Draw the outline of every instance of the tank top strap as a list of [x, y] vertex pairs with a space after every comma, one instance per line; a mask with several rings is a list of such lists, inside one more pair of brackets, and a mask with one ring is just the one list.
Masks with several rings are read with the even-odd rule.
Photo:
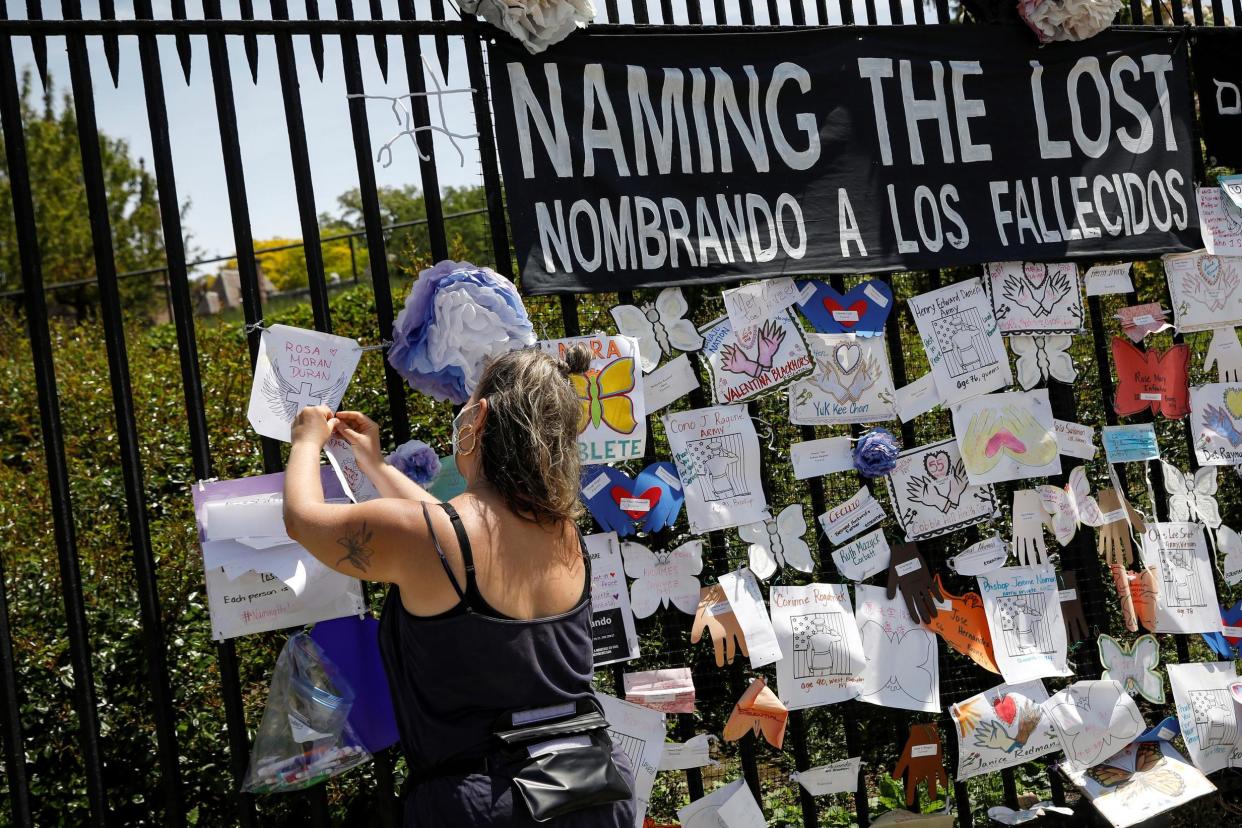
[[[435, 549], [449, 581], [460, 601], [465, 599], [465, 594], [455, 576], [443, 550], [430, 518], [427, 505], [425, 501], [422, 505], [423, 514]], [[473, 574], [469, 568], [467, 572], [468, 583]]]
[[441, 502], [441, 506], [451, 521], [460, 549], [464, 565], [466, 581], [463, 598], [470, 595], [479, 596], [471, 543], [460, 516], [454, 507], [449, 502]]

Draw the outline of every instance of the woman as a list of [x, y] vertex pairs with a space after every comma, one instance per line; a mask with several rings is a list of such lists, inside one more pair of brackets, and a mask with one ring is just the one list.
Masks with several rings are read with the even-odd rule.
[[[574, 520], [580, 512], [577, 437], [581, 405], [567, 377], [589, 367], [588, 353], [579, 345], [562, 361], [533, 349], [512, 352], [496, 359], [486, 368], [474, 395], [453, 420], [453, 451], [467, 491], [445, 504], [383, 462], [377, 425], [357, 411], [332, 414], [325, 406], [301, 410], [292, 426], [292, 448], [286, 472], [284, 507], [287, 532], [320, 560], [344, 574], [391, 583], [380, 624], [380, 644], [410, 773], [404, 805], [405, 826], [551, 825], [599, 828], [634, 825], [631, 771], [624, 753], [612, 749], [623, 800], [580, 808], [549, 822], [535, 823], [509, 772], [499, 767], [497, 723], [516, 712], [593, 705], [588, 559]], [[384, 497], [357, 505], [325, 504], [320, 479], [320, 450], [333, 431], [350, 441], [360, 466]]]

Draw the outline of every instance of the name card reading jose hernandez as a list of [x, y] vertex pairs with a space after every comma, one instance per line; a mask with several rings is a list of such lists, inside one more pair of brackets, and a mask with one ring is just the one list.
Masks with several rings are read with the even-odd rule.
[[504, 41], [491, 44], [491, 79], [500, 157], [526, 292], [609, 290], [779, 275], [891, 270], [1054, 256], [1152, 254], [1198, 246], [1192, 171], [1191, 105], [1185, 39], [1133, 32], [1106, 32], [1086, 42], [1039, 49], [1026, 32], [946, 26], [935, 31], [941, 59], [925, 57], [926, 32], [847, 31], [697, 36], [579, 34], [539, 57]]

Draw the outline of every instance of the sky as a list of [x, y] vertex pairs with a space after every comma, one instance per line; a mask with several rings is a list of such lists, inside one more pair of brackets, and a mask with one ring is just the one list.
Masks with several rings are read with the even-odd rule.
[[[190, 82], [186, 84], [171, 36], [159, 42], [179, 198], [191, 204], [184, 226], [193, 246], [207, 256], [229, 256], [235, 250], [205, 37], [192, 37], [193, 58]], [[259, 37], [258, 83], [252, 83], [240, 36], [227, 38], [243, 165], [254, 239], [301, 237], [273, 39]], [[307, 37], [293, 38], [318, 212], [335, 212], [339, 195], [359, 185], [338, 38], [324, 37], [325, 69], [323, 81], [318, 80]], [[151, 148], [136, 38], [120, 39], [120, 83], [113, 87], [99, 38], [88, 38], [99, 128], [105, 133], [128, 141], [132, 155], [143, 160], [151, 170]], [[400, 38], [389, 37], [389, 81], [383, 80], [370, 37], [360, 38], [364, 90], [369, 95], [400, 96], [407, 91]], [[448, 137], [434, 136], [441, 187], [481, 185], [478, 144], [473, 138], [457, 141], [466, 159], [461, 163]], [[469, 86], [465, 59], [459, 38], [449, 37], [450, 70], [447, 79], [441, 76], [431, 37], [422, 41], [428, 88], [465, 89]], [[373, 164], [379, 186], [421, 185], [416, 152], [407, 138], [393, 146], [391, 165]], [[367, 101], [373, 152], [399, 132], [389, 101]], [[455, 133], [475, 132], [469, 93], [444, 96], [445, 126]], [[69, 76], [63, 37], [48, 40], [48, 71], [59, 96], [69, 85]], [[14, 49], [20, 70], [31, 70], [37, 96], [40, 89], [29, 39], [17, 38]], [[118, 17], [133, 18], [133, 2], [117, 1]], [[223, 0], [224, 17], [239, 17], [237, 0]], [[755, 0], [757, 23], [767, 23], [766, 1]], [[397, 19], [396, 0], [383, 0], [385, 18]], [[98, 17], [98, 0], [83, 2], [85, 17]], [[727, 0], [730, 22], [740, 22], [737, 0]], [[190, 18], [202, 17], [201, 0], [187, 2]], [[369, 2], [355, 0], [355, 15], [369, 18]], [[321, 15], [333, 15], [336, 3], [320, 0]], [[632, 19], [628, 0], [619, 0], [623, 22]], [[157, 16], [169, 16], [168, 2], [154, 1]], [[804, 0], [810, 19], [814, 19], [815, 0]], [[254, 3], [258, 16], [267, 16], [266, 3]], [[712, 0], [703, 0], [707, 21], [711, 20]], [[292, 0], [291, 13], [297, 17], [303, 4]], [[863, 0], [855, 0], [856, 16], [863, 17]], [[908, 19], [912, 19], [911, 0], [902, 0]], [[418, 0], [417, 8], [429, 17], [426, 0]], [[10, 4], [13, 17], [20, 16], [22, 4]], [[790, 0], [779, 0], [786, 9]]]

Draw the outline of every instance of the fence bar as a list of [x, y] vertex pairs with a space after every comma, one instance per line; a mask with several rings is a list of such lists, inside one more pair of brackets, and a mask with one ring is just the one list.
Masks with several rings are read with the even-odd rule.
[[[365, 228], [380, 341], [385, 340], [392, 335], [394, 316], [388, 261], [371, 152], [371, 141], [365, 101], [360, 97], [364, 92], [362, 80], [357, 35], [345, 34], [340, 37], [348, 104], [359, 183], [360, 198]], [[394, 438], [398, 445], [410, 440], [410, 427], [404, 382], [387, 361], [387, 346], [383, 352], [385, 356], [384, 371]], [[352, 10], [349, 0], [337, 0], [338, 17], [351, 20]]]
[[[34, 35], [30, 37], [35, 63], [44, 89], [48, 86], [47, 57], [47, 45], [46, 38], [41, 35]], [[26, 7], [28, 20], [43, 20], [40, 0], [27, 0]]]
[[473, 91], [472, 99], [480, 157], [496, 271], [511, 280], [515, 279], [510, 251], [500, 174], [498, 166], [492, 119], [488, 96], [488, 86], [482, 52], [482, 31], [480, 24], [472, 22], [472, 31], [463, 38], [471, 87]]
[[[373, 47], [383, 81], [388, 82], [388, 51], [387, 34], [380, 32], [373, 34]], [[370, 0], [370, 17], [374, 20], [384, 20], [381, 0]]]
[[29, 777], [24, 755], [24, 739], [20, 718], [20, 706], [14, 654], [12, 645], [13, 637], [9, 619], [6, 579], [2, 556], [0, 556], [0, 708], [3, 712], [5, 776], [8, 782], [9, 796], [13, 824], [23, 826], [33, 825], [29, 796]]
[[[418, 35], [402, 35], [402, 46], [413, 121], [416, 128], [415, 139], [419, 154], [419, 168], [432, 258], [438, 262], [449, 258], [433, 138], [430, 131], [421, 128], [430, 125], [429, 105], [425, 95], [426, 89], [421, 42]], [[416, 14], [414, 0], [399, 0], [398, 13], [402, 20], [413, 20]]]
[[1225, 15], [1224, 11], [1223, 0], [1212, 0], [1213, 26], [1225, 26]]
[[[15, 62], [10, 38], [0, 37], [0, 111], [24, 291], [25, 310], [39, 404], [41, 433], [47, 467], [49, 491], [69, 643], [73, 698], [78, 720], [81, 753], [92, 825], [106, 825], [107, 805], [103, 777], [96, 698], [75, 533], [57, 387], [45, 297]], [[14, 811], [30, 822], [28, 778], [22, 761], [8, 778]], [[20, 721], [9, 721], [10, 707], [5, 705], [5, 733], [20, 740]], [[6, 742], [6, 751], [22, 751], [20, 741]], [[8, 13], [0, 6], [0, 20]]]

